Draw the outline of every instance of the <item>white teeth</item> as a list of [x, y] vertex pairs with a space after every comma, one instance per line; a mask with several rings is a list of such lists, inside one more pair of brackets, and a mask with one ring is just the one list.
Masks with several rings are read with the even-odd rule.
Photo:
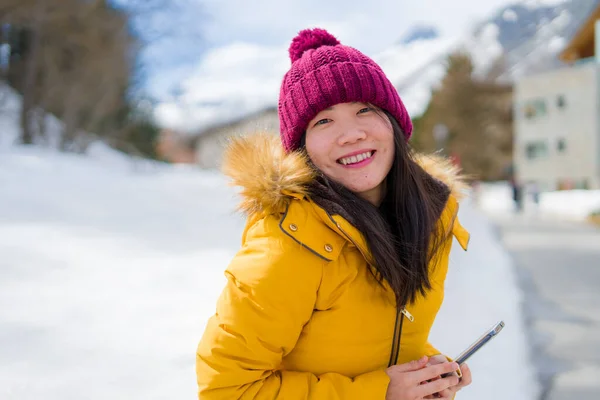
[[373, 153], [373, 152], [369, 151], [369, 152], [362, 153], [354, 156], [348, 157], [343, 158], [339, 160], [343, 165], [354, 164], [362, 161], [371, 157]]

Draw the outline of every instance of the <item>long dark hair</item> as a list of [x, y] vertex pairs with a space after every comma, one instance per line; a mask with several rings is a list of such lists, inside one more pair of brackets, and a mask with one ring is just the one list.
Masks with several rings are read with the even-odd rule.
[[448, 186], [430, 176], [413, 158], [413, 154], [397, 121], [387, 111], [382, 111], [391, 123], [394, 135], [395, 154], [393, 164], [385, 181], [385, 193], [383, 201], [379, 207], [360, 197], [339, 183], [331, 180], [320, 174], [319, 184], [324, 184], [335, 193], [344, 211], [350, 215], [351, 221], [364, 236], [370, 251], [371, 259], [367, 260], [374, 268], [373, 274], [380, 283], [385, 279], [395, 293], [397, 305], [401, 307], [414, 301], [419, 293], [423, 295], [431, 289], [430, 266], [443, 242], [446, 229], [440, 225], [439, 218], [444, 208], [450, 193]]

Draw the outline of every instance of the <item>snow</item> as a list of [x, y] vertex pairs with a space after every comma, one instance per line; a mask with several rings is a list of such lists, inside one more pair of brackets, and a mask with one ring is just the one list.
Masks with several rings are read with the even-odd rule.
[[465, 41], [464, 49], [470, 54], [473, 62], [474, 70], [474, 75], [479, 78], [484, 78], [487, 73], [495, 61], [502, 55], [504, 50], [498, 38], [500, 31], [499, 26], [493, 23], [489, 23], [482, 27], [478, 35], [470, 37]]
[[547, 22], [540, 22], [535, 35], [532, 39], [523, 43], [508, 54], [512, 67], [502, 78], [513, 81], [527, 75], [545, 71], [556, 61], [557, 53], [562, 50], [567, 42], [567, 39], [556, 33], [560, 32], [564, 32], [567, 26], [572, 23], [573, 17], [567, 9], [561, 11], [559, 15], [553, 19]]
[[381, 67], [390, 81], [395, 85], [409, 113], [416, 116], [424, 112], [431, 98], [431, 89], [440, 83], [445, 74], [446, 68], [445, 64], [447, 57], [458, 45], [461, 41], [457, 38], [438, 38], [414, 41], [405, 45], [396, 45], [375, 56], [374, 59]]
[[522, 0], [521, 4], [525, 7], [527, 7], [530, 9], [535, 9], [543, 7], [553, 7], [558, 6], [564, 3], [567, 0]]
[[565, 37], [557, 36], [555, 36], [551, 39], [550, 39], [547, 45], [549, 51], [553, 53], [557, 53], [563, 49], [566, 45], [567, 41]]
[[2, 253], [0, 291], [2, 338], [0, 371], [3, 399], [132, 399], [194, 398], [195, 382], [193, 367], [195, 344], [201, 334], [204, 322], [213, 313], [216, 288], [225, 283], [221, 271], [235, 251], [243, 221], [231, 215], [232, 202], [221, 177], [181, 168], [156, 169], [152, 174], [144, 174], [76, 156], [58, 155], [33, 149], [0, 155], [0, 249]]
[[513, 22], [518, 20], [518, 17], [515, 11], [511, 9], [506, 9], [503, 14], [503, 19], [507, 21], [511, 21]]
[[[16, 142], [20, 128], [21, 96], [7, 85], [0, 81], [0, 150], [9, 146]], [[52, 148], [57, 148], [62, 130], [62, 122], [54, 116], [50, 114], [44, 114], [44, 121], [46, 133], [45, 138], [34, 137], [34, 142], [39, 145]]]
[[[540, 194], [540, 203], [537, 207], [528, 193], [525, 199], [525, 212], [542, 217], [548, 217], [573, 220], [583, 220], [589, 216], [592, 212], [600, 211], [600, 190], [566, 190], [562, 191], [545, 192]], [[481, 190], [479, 203], [481, 208], [487, 212], [495, 214], [503, 214], [512, 213], [514, 209], [512, 201], [512, 192], [508, 183], [504, 182], [489, 184], [483, 184]]]
[[[225, 282], [223, 271], [238, 249], [245, 220], [235, 213], [236, 192], [219, 173], [134, 160], [100, 145], [92, 147], [89, 156], [58, 153], [50, 148], [11, 146], [9, 141], [0, 145], [0, 305], [0, 398], [5, 399], [89, 400], [112, 399], [196, 399], [195, 350], [208, 318], [214, 313], [216, 299]], [[490, 222], [466, 201], [458, 217], [473, 236], [467, 253], [454, 243], [444, 302], [432, 331], [431, 342], [453, 358], [500, 318], [507, 323], [503, 332], [469, 361], [475, 382], [458, 396], [461, 400], [490, 399], [534, 400], [540, 392], [530, 363], [521, 312], [522, 296], [517, 287], [512, 262], [499, 243]], [[0, 118], [0, 126], [8, 127], [15, 118], [5, 113]], [[3, 132], [7, 136], [16, 136], [16, 127]]]

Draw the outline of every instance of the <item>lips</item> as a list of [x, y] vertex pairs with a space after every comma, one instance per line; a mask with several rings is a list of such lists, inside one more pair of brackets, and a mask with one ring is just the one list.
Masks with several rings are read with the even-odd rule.
[[366, 152], [359, 153], [349, 156], [343, 157], [337, 160], [337, 162], [343, 165], [351, 165], [359, 163], [370, 158], [374, 155], [375, 151], [364, 151]]

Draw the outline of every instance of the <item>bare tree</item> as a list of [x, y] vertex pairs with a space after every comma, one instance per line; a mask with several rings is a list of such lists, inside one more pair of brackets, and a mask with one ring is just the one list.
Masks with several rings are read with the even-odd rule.
[[32, 143], [36, 126], [33, 116], [36, 107], [41, 107], [55, 114], [64, 121], [64, 129], [61, 142], [62, 149], [69, 149], [81, 131], [92, 128], [108, 115], [116, 110], [124, 100], [122, 93], [128, 85], [128, 80], [132, 73], [133, 65], [132, 61], [134, 40], [129, 34], [127, 15], [112, 8], [103, 0], [0, 0], [0, 16], [2, 20], [25, 30], [27, 39], [21, 62], [22, 76], [18, 89], [23, 96], [21, 119], [22, 134], [20, 139], [24, 143]]
[[181, 12], [186, 5], [192, 4], [192, 0], [131, 0], [122, 8], [117, 8], [106, 0], [0, 0], [0, 23], [8, 24], [15, 35], [20, 37], [18, 56], [12, 61], [7, 80], [23, 95], [21, 118], [21, 143], [33, 143], [38, 135], [44, 133], [44, 113], [40, 109], [56, 115], [64, 125], [59, 142], [62, 149], [72, 151], [84, 151], [91, 137], [110, 137], [110, 142], [128, 141], [132, 134], [131, 125], [140, 126], [140, 120], [126, 115], [132, 112], [131, 88], [139, 88], [141, 71], [138, 56], [142, 47], [150, 41], [162, 40], [176, 33], [179, 24], [161, 21], [165, 14], [187, 16]]

